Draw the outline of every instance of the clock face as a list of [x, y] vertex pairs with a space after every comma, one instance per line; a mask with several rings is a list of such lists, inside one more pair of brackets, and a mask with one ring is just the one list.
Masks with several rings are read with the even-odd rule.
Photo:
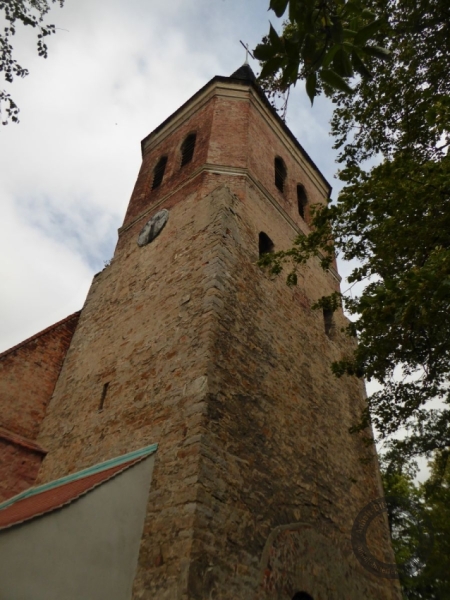
[[138, 245], [142, 247], [153, 241], [160, 233], [166, 224], [168, 220], [169, 216], [169, 212], [167, 209], [163, 209], [156, 213], [145, 225], [141, 231], [138, 238]]

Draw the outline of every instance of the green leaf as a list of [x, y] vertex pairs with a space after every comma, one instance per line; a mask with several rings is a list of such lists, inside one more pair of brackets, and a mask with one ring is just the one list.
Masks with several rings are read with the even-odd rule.
[[386, 49], [379, 46], [366, 45], [362, 49], [365, 53], [371, 56], [385, 60], [389, 58], [391, 56], [390, 52]]
[[354, 45], [363, 45], [374, 36], [374, 34], [378, 32], [383, 25], [385, 25], [385, 19], [379, 19], [374, 21], [373, 21], [364, 27], [359, 30], [354, 39]]
[[335, 55], [333, 59], [333, 65], [334, 71], [338, 73], [342, 77], [353, 77], [353, 69], [347, 52], [343, 48], [339, 48]]
[[365, 17], [375, 19], [376, 15], [373, 12], [366, 8], [365, 7], [361, 13], [362, 16]]
[[278, 18], [279, 18], [283, 15], [286, 10], [289, 0], [270, 0], [270, 2], [269, 9], [273, 10]]
[[263, 79], [268, 76], [275, 75], [284, 64], [285, 62], [285, 57], [276, 56], [266, 62], [263, 66], [261, 73], [259, 77]]
[[300, 12], [301, 0], [290, 0], [289, 5], [289, 19], [292, 23], [297, 20], [297, 19], [300, 15]]
[[344, 39], [350, 39], [355, 38], [353, 37], [357, 35], [357, 33], [355, 30], [347, 28], [344, 28], [343, 31], [343, 35]]
[[286, 54], [293, 59], [297, 59], [300, 53], [300, 49], [301, 45], [297, 35], [295, 39], [285, 36], [283, 36], [284, 49]]
[[333, 21], [332, 29], [331, 27], [332, 38], [334, 42], [339, 44], [343, 42], [344, 37], [344, 33], [343, 26], [341, 19], [335, 17], [331, 20]]
[[272, 47], [278, 52], [282, 52], [284, 51], [284, 47], [282, 39], [278, 36], [278, 34], [271, 24], [270, 23], [269, 37]]
[[349, 0], [345, 5], [345, 6], [342, 13], [344, 15], [359, 15], [361, 12], [360, 4], [351, 0]]
[[322, 62], [322, 66], [326, 68], [330, 65], [336, 53], [340, 48], [340, 45], [336, 44], [329, 49]]
[[302, 56], [305, 62], [306, 67], [312, 64], [316, 50], [316, 37], [308, 33], [305, 37], [302, 53]]
[[299, 64], [299, 60], [295, 61], [289, 61], [285, 68], [283, 69], [282, 84], [284, 86], [295, 85], [298, 78]]
[[334, 71], [330, 69], [322, 69], [319, 74], [323, 82], [333, 88], [347, 93], [352, 94], [354, 91], [342, 77]]
[[314, 99], [317, 94], [317, 74], [314, 72], [309, 75], [306, 79], [306, 91], [311, 101], [311, 105], [313, 105], [313, 103]]
[[258, 44], [253, 51], [255, 58], [261, 61], [266, 61], [274, 57], [276, 53], [275, 49], [271, 45], [267, 44]]
[[356, 51], [355, 51], [351, 53], [351, 58], [354, 69], [363, 77], [370, 79], [371, 79], [373, 75], [372, 74], [361, 59]]

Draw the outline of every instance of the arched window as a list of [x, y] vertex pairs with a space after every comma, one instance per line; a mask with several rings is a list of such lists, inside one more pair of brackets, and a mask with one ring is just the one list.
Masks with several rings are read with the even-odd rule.
[[302, 219], [306, 220], [306, 215], [307, 197], [305, 189], [303, 185], [299, 184], [297, 186], [297, 195], [298, 207], [298, 211]]
[[275, 184], [278, 189], [282, 192], [284, 191], [285, 181], [287, 173], [286, 165], [281, 157], [276, 157], [274, 162], [275, 172]]
[[312, 596], [306, 592], [300, 591], [301, 592], [296, 592], [292, 598], [292, 600], [314, 600]]
[[270, 253], [274, 251], [274, 245], [272, 241], [266, 233], [260, 231], [259, 236], [259, 255], [260, 257], [264, 254]]
[[192, 133], [187, 136], [183, 142], [181, 149], [181, 167], [188, 163], [192, 160], [195, 148], [196, 138], [196, 134]]
[[157, 164], [154, 169], [154, 173], [152, 185], [152, 190], [156, 189], [161, 185], [163, 178], [167, 162], [167, 156], [162, 156], [159, 160]]

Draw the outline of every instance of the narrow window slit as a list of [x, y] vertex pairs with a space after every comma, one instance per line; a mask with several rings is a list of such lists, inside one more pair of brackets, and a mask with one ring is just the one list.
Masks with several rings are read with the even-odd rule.
[[276, 157], [274, 162], [275, 172], [275, 185], [282, 193], [284, 190], [287, 173], [286, 165], [281, 157]]
[[296, 592], [292, 598], [292, 600], [314, 600], [312, 596], [306, 592], [300, 591], [301, 592]]
[[262, 255], [274, 252], [274, 244], [267, 234], [263, 232], [259, 232], [259, 256], [261, 257]]
[[157, 188], [161, 185], [164, 175], [166, 167], [167, 161], [167, 156], [162, 156], [155, 167], [154, 172], [153, 180], [151, 189], [153, 190]]
[[298, 186], [297, 184], [297, 195], [298, 207], [298, 211], [302, 219], [306, 221], [306, 215], [307, 197], [305, 189], [303, 185], [299, 184]]
[[194, 153], [196, 141], [196, 134], [189, 134], [185, 139], [181, 147], [181, 156], [182, 154], [181, 163], [181, 167], [182, 167], [192, 161]]
[[330, 309], [323, 308], [323, 315], [325, 330], [326, 336], [331, 337], [334, 325], [333, 316], [334, 312]]
[[99, 403], [99, 407], [98, 410], [101, 411], [103, 410], [106, 397], [109, 385], [109, 382], [108, 382], [103, 385], [103, 386], [101, 398]]

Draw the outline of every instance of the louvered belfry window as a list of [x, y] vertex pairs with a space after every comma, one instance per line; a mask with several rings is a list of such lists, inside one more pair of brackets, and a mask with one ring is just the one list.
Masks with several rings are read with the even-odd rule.
[[304, 186], [298, 183], [297, 187], [297, 191], [298, 209], [299, 213], [302, 218], [302, 219], [306, 220], [305, 218], [306, 214], [307, 198], [306, 192]]
[[187, 136], [183, 142], [181, 149], [181, 167], [192, 161], [194, 153], [196, 140], [196, 134], [192, 133]]
[[285, 183], [287, 172], [286, 166], [282, 158], [276, 157], [274, 162], [275, 172], [275, 184], [278, 189], [282, 192], [284, 191]]
[[161, 185], [164, 175], [167, 162], [167, 156], [162, 156], [159, 160], [156, 166], [155, 165], [153, 180], [151, 189], [153, 190], [157, 188]]

